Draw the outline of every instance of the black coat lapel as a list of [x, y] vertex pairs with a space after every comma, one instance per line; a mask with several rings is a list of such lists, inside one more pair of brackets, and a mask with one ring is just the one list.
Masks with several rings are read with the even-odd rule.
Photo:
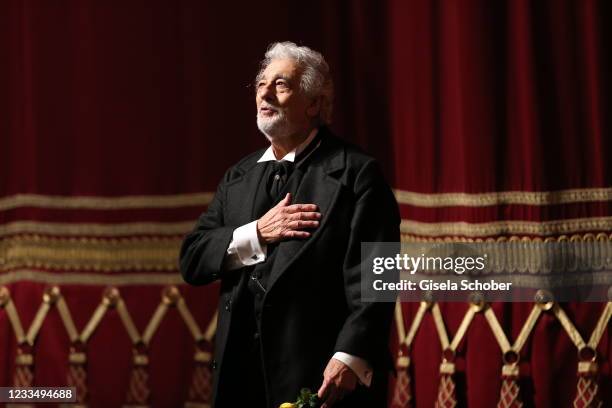
[[[241, 166], [237, 166], [239, 170], [243, 172], [242, 176], [235, 179], [228, 183], [226, 189], [226, 195], [225, 224], [238, 227], [246, 224], [254, 220], [255, 202], [259, 184], [265, 172], [266, 166], [262, 163], [255, 162], [263, 153], [260, 152], [254, 155], [255, 160], [249, 160]], [[241, 273], [238, 283], [232, 290], [232, 299], [241, 298], [241, 293], [245, 290], [248, 273]]]
[[238, 227], [246, 224], [254, 220], [255, 204], [256, 195], [258, 191], [258, 187], [262, 180], [266, 167], [264, 163], [256, 163], [247, 169], [243, 176], [232, 181], [228, 184], [227, 189], [226, 224]]
[[[276, 281], [287, 269], [297, 259], [314, 243], [324, 230], [338, 198], [341, 188], [341, 182], [328, 175], [344, 167], [344, 150], [334, 150], [329, 144], [320, 146], [322, 151], [313, 153], [319, 157], [315, 157], [303, 176], [299, 187], [292, 202], [297, 204], [312, 203], [317, 205], [322, 216], [319, 227], [314, 231], [310, 238], [303, 240], [291, 240], [281, 242], [278, 247], [275, 261], [270, 274], [267, 285], [269, 292]], [[298, 169], [294, 171], [302, 171]]]

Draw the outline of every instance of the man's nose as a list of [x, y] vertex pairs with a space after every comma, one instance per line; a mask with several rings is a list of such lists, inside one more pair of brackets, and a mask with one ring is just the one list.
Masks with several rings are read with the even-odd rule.
[[258, 95], [261, 99], [266, 101], [270, 101], [274, 100], [273, 84], [267, 84], [259, 87], [258, 91]]

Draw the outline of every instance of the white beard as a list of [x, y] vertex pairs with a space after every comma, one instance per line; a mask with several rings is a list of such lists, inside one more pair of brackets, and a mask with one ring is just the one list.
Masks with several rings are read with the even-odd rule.
[[275, 115], [268, 117], [262, 116], [259, 112], [257, 115], [257, 125], [259, 129], [266, 137], [271, 142], [280, 140], [288, 137], [297, 131], [297, 127], [289, 122], [289, 121], [282, 110], [277, 110]]

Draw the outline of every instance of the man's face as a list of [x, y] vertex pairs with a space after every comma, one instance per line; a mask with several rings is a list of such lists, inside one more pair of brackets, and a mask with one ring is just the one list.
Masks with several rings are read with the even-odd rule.
[[260, 130], [272, 141], [288, 137], [297, 132], [309, 130], [312, 125], [313, 118], [318, 114], [318, 107], [315, 101], [304, 94], [300, 87], [301, 70], [293, 59], [275, 59], [265, 68], [256, 84], [257, 123]]

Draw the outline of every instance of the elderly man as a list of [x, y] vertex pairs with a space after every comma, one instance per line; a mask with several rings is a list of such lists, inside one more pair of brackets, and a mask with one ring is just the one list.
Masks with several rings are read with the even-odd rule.
[[378, 408], [386, 406], [386, 382], [390, 366], [388, 343], [393, 303], [364, 303], [360, 296], [361, 242], [399, 241], [399, 216], [396, 202], [375, 161], [364, 153], [334, 136], [326, 126], [331, 118], [333, 88], [328, 66], [321, 54], [286, 41], [269, 46], [256, 81], [257, 125], [272, 145], [246, 157], [227, 171], [211, 203], [183, 244], [180, 261], [183, 278], [190, 284], [199, 285], [221, 281], [214, 363], [214, 408], [235, 408], [240, 406], [277, 408], [281, 402], [296, 400], [301, 388], [309, 388], [318, 393], [324, 407], [336, 406]]

